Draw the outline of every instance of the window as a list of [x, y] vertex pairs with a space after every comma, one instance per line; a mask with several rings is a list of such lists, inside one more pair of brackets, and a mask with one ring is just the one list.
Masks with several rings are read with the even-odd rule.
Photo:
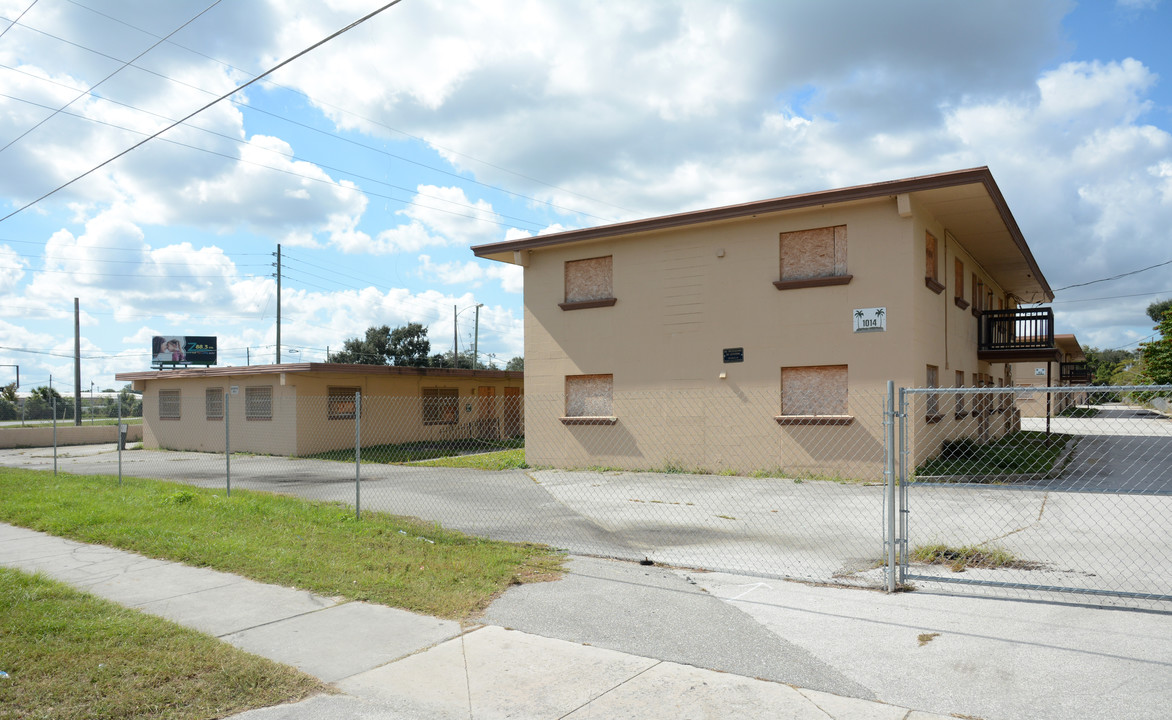
[[423, 425], [457, 424], [459, 409], [459, 392], [457, 388], [422, 388], [422, 401]]
[[220, 387], [205, 389], [205, 408], [207, 420], [223, 420], [224, 414], [224, 390]]
[[[955, 394], [955, 419], [959, 420], [966, 415], [965, 406], [965, 394], [961, 393]], [[955, 387], [960, 388], [964, 388], [964, 375], [963, 371], [955, 371]]]
[[847, 225], [829, 227], [781, 233], [779, 243], [779, 280], [774, 283], [779, 290], [821, 286], [847, 284], [853, 277], [847, 273]]
[[177, 420], [181, 419], [181, 390], [159, 390], [158, 397], [158, 410], [160, 419]]
[[327, 387], [327, 409], [328, 419], [355, 419], [356, 396], [361, 390], [357, 387]]
[[810, 366], [781, 368], [781, 414], [775, 418], [780, 425], [809, 425], [850, 424], [853, 419], [848, 413], [848, 374], [846, 365]]
[[565, 416], [560, 419], [564, 424], [613, 424], [618, 421], [613, 415], [613, 375], [609, 374], [581, 375], [565, 376]]
[[937, 238], [930, 233], [926, 233], [926, 268], [925, 283], [927, 287], [937, 294], [939, 294], [944, 290], [944, 286], [939, 280], [939, 270], [938, 247]]
[[984, 305], [985, 299], [985, 287], [983, 282], [974, 273], [973, 280], [973, 304], [972, 311], [974, 315], [978, 315], [985, 309], [989, 309]]
[[246, 420], [272, 420], [272, 386], [267, 386], [245, 387], [245, 414]]
[[954, 290], [954, 302], [956, 306], [963, 310], [969, 307], [969, 302], [964, 299], [964, 263], [959, 259], [955, 259]]
[[558, 305], [564, 310], [571, 310], [613, 306], [616, 302], [613, 292], [613, 263], [612, 256], [608, 256], [566, 262], [564, 267], [565, 287], [565, 301]]
[[[939, 411], [939, 395], [935, 393], [931, 393], [926, 396], [926, 418], [929, 423], [939, 422], [942, 417]], [[938, 366], [928, 365], [926, 369], [926, 386], [929, 388], [935, 388], [939, 387], [939, 373]]]
[[986, 298], [983, 307], [984, 310], [992, 310], [993, 308], [994, 293], [992, 287], [986, 285]]

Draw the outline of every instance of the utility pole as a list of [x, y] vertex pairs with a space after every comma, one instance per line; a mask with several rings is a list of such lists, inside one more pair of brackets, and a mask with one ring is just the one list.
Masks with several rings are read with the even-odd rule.
[[281, 261], [281, 245], [278, 243], [276, 255], [276, 286], [277, 290], [276, 315], [276, 364], [281, 364], [281, 286], [282, 282]]
[[472, 369], [477, 369], [478, 363], [478, 338], [479, 316], [479, 310], [482, 304], [477, 304], [475, 308], [474, 343], [474, 347]]
[[74, 425], [79, 427], [82, 423], [81, 416], [81, 409], [82, 405], [81, 396], [81, 373], [80, 350], [80, 332], [79, 309], [79, 299], [75, 296], [74, 301], [75, 327], [75, 337], [74, 400]]

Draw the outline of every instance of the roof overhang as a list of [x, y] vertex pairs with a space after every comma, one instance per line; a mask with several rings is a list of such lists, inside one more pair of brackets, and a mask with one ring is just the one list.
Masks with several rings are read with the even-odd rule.
[[528, 252], [561, 245], [632, 236], [684, 227], [726, 222], [749, 217], [798, 211], [821, 206], [907, 196], [945, 227], [1006, 292], [1025, 302], [1045, 302], [1053, 299], [1053, 295], [988, 167], [977, 168], [789, 196], [749, 203], [662, 216], [472, 247], [475, 256], [525, 266]]
[[523, 380], [524, 372], [517, 371], [457, 368], [422, 368], [418, 367], [310, 362], [243, 366], [223, 366], [120, 373], [115, 375], [115, 380], [122, 381], [198, 378], [287, 374], [396, 376], [422, 376], [432, 378], [494, 378]]
[[1071, 362], [1086, 362], [1086, 357], [1075, 335], [1073, 334], [1063, 334], [1059, 335], [1055, 335], [1055, 344], [1064, 357], [1069, 356]]

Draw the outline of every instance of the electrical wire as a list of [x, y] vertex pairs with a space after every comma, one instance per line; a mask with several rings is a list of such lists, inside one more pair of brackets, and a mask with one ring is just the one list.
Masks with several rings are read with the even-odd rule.
[[1073, 288], [1086, 286], [1103, 282], [1106, 282], [1137, 274], [1160, 267], [1166, 266], [1172, 264], [1172, 260], [1169, 260], [1135, 270], [1104, 278], [1070, 285], [1055, 289], [1054, 293]]
[[128, 61], [123, 62], [120, 66], [93, 85], [88, 89], [83, 91], [58, 109], [0, 148], [0, 154], [37, 129], [78, 100], [87, 95], [92, 95], [93, 90], [145, 55], [219, 4], [223, 0], [214, 0], [210, 5], [196, 15]]
[[401, 0], [392, 0], [379, 8], [279, 63], [263, 73], [229, 91], [141, 141], [118, 153], [83, 173], [0, 218], [1, 223], [26, 209], [95, 172], [99, 169], [140, 147], [153, 139], [213, 106], [222, 100], [248, 87], [344, 33], [403, 1]]
[[0, 31], [0, 39], [13, 27], [16, 26], [23, 17], [36, 5], [38, 0], [33, 0], [20, 14], [15, 20], [11, 21], [9, 25], [2, 31]]

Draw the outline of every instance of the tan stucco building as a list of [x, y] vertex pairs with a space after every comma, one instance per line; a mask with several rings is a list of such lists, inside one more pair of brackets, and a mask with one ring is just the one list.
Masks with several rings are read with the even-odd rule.
[[[906, 387], [997, 386], [1011, 383], [1009, 364], [1054, 352], [1016, 341], [1025, 335], [1053, 337], [1051, 310], [1018, 310], [1019, 304], [1049, 301], [1053, 295], [988, 168], [975, 169], [780, 198], [473, 247], [476, 256], [524, 266], [527, 461], [534, 465], [651, 468], [679, 462], [688, 467], [753, 471], [765, 453], [780, 467], [809, 473], [857, 474], [849, 464], [860, 458], [868, 473], [882, 457], [882, 396], [888, 379]], [[921, 404], [916, 426], [944, 436], [999, 434], [1012, 425], [1013, 410], [1001, 403], [969, 402], [963, 411], [944, 394]], [[939, 448], [916, 447], [920, 457]]]
[[[1075, 335], [1071, 334], [1055, 335], [1054, 341], [1057, 351], [1056, 356], [1048, 359], [1017, 363], [1013, 367], [1014, 385], [1018, 387], [1068, 387], [1089, 385], [1091, 380], [1084, 352]], [[1086, 392], [1062, 392], [1058, 393], [1037, 393], [1019, 397], [1016, 402], [1022, 417], [1042, 417], [1058, 415], [1075, 405], [1086, 402]]]
[[361, 429], [363, 446], [469, 437], [509, 437], [523, 434], [523, 372], [491, 370], [443, 369], [322, 363], [296, 363], [275, 365], [214, 367], [123, 373], [115, 376], [143, 393], [143, 447], [219, 452], [224, 449], [227, 419], [232, 451], [299, 456], [354, 446], [355, 392], [362, 393]]

